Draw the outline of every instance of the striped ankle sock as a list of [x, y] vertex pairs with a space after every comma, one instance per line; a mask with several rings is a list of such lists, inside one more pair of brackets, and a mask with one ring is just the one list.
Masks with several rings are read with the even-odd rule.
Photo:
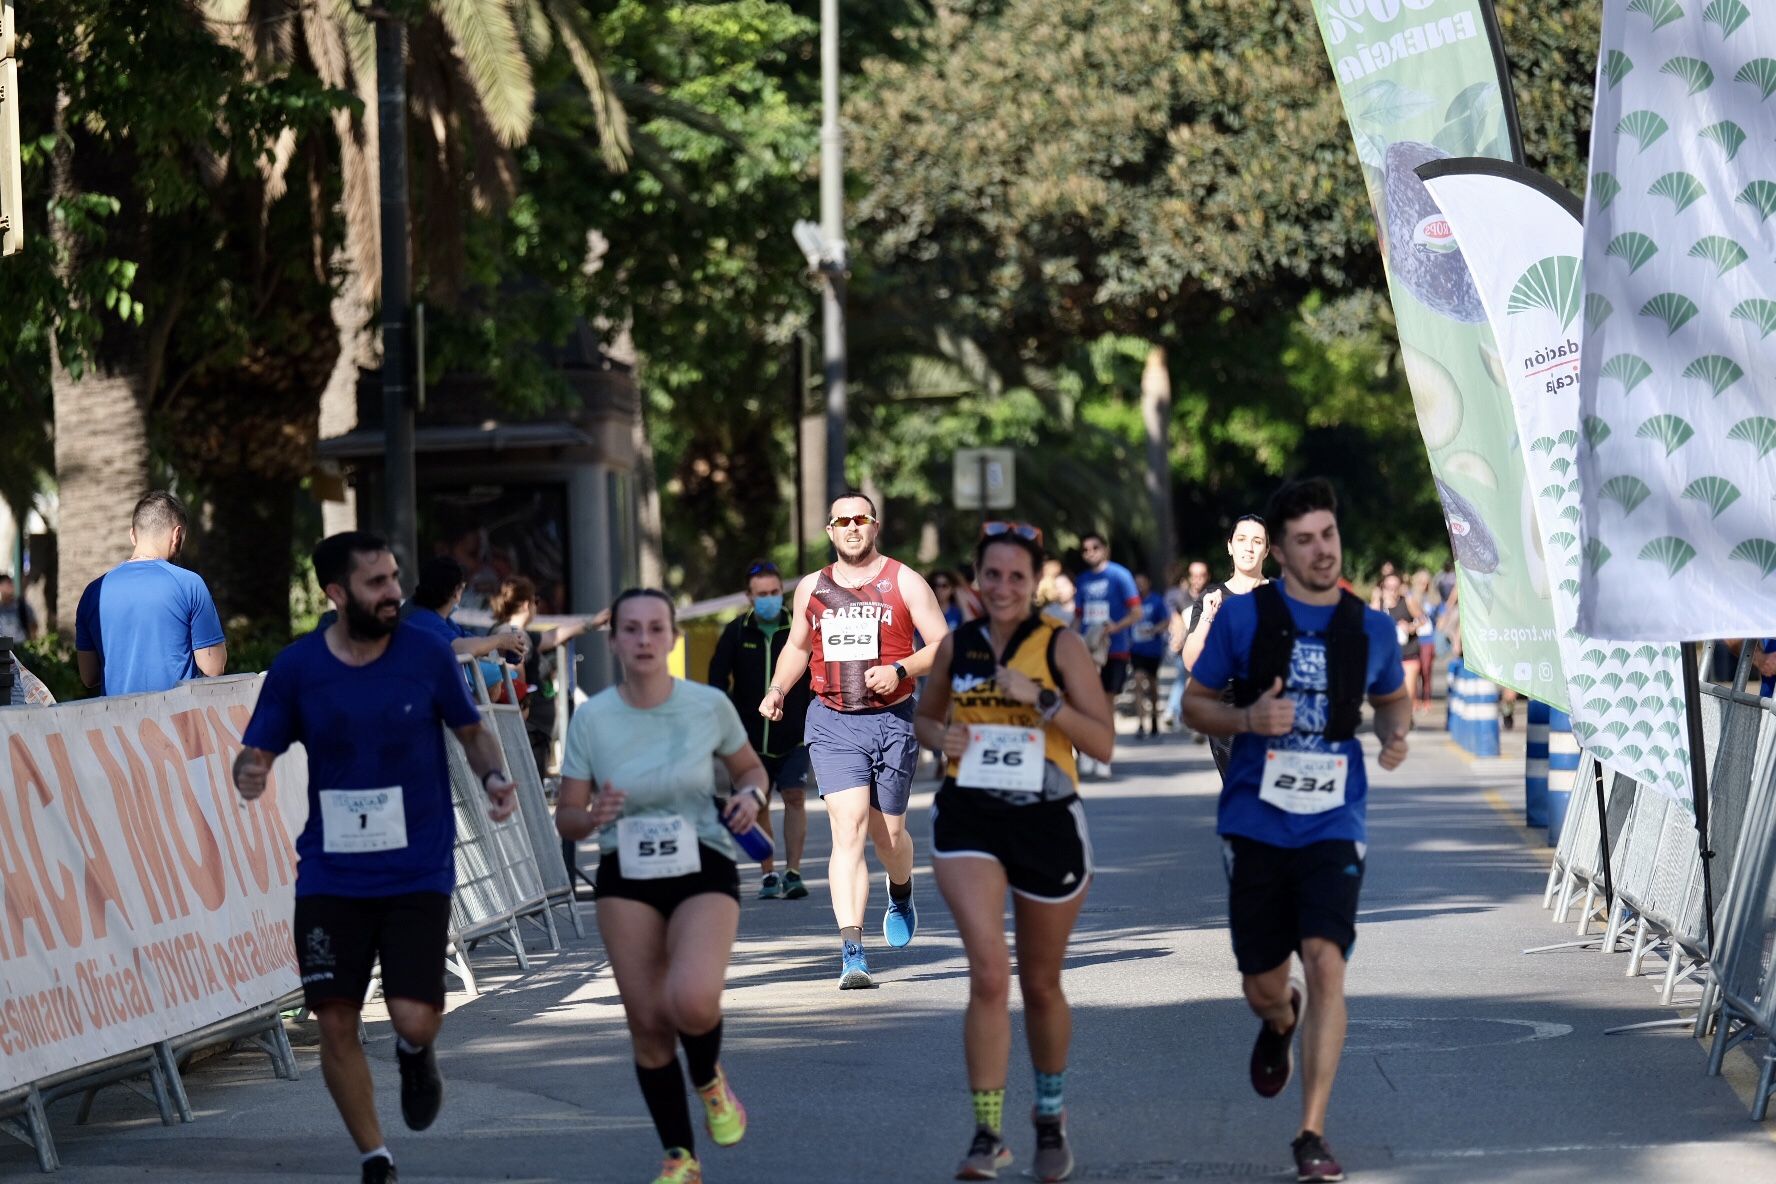
[[1050, 1073], [1037, 1070], [1035, 1074], [1036, 1101], [1035, 1106], [1036, 1115], [1042, 1117], [1058, 1117], [1063, 1111], [1063, 1092], [1065, 1071]]
[[996, 1133], [1003, 1129], [1003, 1109], [1005, 1090], [1003, 1087], [995, 1089], [976, 1089], [971, 1091], [973, 1110], [977, 1126], [984, 1126]]

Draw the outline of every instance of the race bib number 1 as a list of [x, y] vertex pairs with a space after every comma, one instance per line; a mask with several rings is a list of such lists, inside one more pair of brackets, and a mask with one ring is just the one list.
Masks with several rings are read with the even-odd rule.
[[1348, 758], [1343, 755], [1270, 749], [1266, 751], [1260, 794], [1262, 800], [1291, 814], [1313, 815], [1342, 807], [1345, 803]]
[[623, 878], [636, 880], [670, 878], [697, 873], [701, 868], [700, 850], [694, 827], [681, 815], [622, 818], [618, 823], [619, 865]]
[[407, 844], [402, 786], [375, 789], [318, 791], [323, 828], [323, 851], [330, 854], [358, 854], [403, 849]]
[[1045, 771], [1045, 734], [1039, 729], [1000, 725], [970, 725], [969, 743], [960, 762], [957, 781], [961, 787], [1029, 792], [1039, 792], [1043, 786]]
[[879, 652], [879, 621], [873, 618], [849, 618], [835, 617], [825, 619], [821, 626], [823, 657], [827, 662], [876, 662]]

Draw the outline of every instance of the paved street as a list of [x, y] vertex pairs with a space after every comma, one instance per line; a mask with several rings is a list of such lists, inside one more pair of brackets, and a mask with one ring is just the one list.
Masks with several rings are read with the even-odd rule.
[[[1730, 1082], [1703, 1076], [1703, 1048], [1678, 1032], [1606, 1038], [1603, 1028], [1662, 1016], [1653, 982], [1622, 977], [1623, 959], [1576, 951], [1524, 957], [1520, 948], [1561, 939], [1539, 906], [1546, 863], [1485, 793], [1520, 802], [1521, 787], [1464, 760], [1439, 734], [1421, 733], [1407, 768], [1374, 777], [1370, 869], [1351, 985], [1353, 1022], [1328, 1137], [1355, 1180], [1708, 1181], [1776, 1179], [1776, 1141], [1747, 1115]], [[1086, 787], [1098, 872], [1066, 975], [1077, 1027], [1067, 1097], [1082, 1181], [1292, 1180], [1287, 1144], [1296, 1127], [1298, 1090], [1264, 1103], [1247, 1086], [1244, 1066], [1255, 1024], [1237, 998], [1213, 816], [1217, 782], [1205, 748], [1174, 740], [1140, 746], [1125, 737], [1113, 781]], [[931, 877], [920, 875], [921, 935], [905, 953], [870, 950], [882, 988], [840, 995], [823, 875], [806, 902], [746, 902], [727, 1004], [726, 1065], [751, 1114], [751, 1134], [735, 1150], [704, 1149], [707, 1178], [718, 1184], [882, 1184], [946, 1180], [972, 1129], [959, 1047], [965, 964]], [[450, 1090], [442, 1119], [423, 1136], [400, 1130], [390, 1032], [382, 1022], [369, 1028], [383, 1109], [404, 1181], [647, 1181], [658, 1151], [635, 1086], [619, 1005], [595, 937], [537, 961], [526, 977], [489, 949], [477, 953], [490, 993], [453, 997], [441, 1055]], [[299, 1083], [274, 1081], [260, 1057], [213, 1058], [186, 1076], [198, 1121], [162, 1129], [145, 1103], [121, 1089], [102, 1094], [92, 1126], [75, 1128], [71, 1101], [52, 1111], [68, 1181], [356, 1180], [355, 1160], [319, 1079], [312, 1024], [294, 1030], [304, 1074]], [[1016, 1038], [1006, 1113], [1022, 1179], [1031, 1089], [1021, 1030]], [[35, 1172], [25, 1147], [0, 1145], [0, 1175], [27, 1179]], [[823, 867], [825, 821], [815, 818], [813, 868]], [[915, 832], [924, 843], [928, 792], [916, 801]]]

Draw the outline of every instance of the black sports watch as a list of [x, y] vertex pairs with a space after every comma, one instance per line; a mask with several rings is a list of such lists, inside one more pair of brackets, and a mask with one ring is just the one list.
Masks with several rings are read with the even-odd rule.
[[901, 681], [905, 681], [908, 676], [907, 670], [901, 662], [894, 662], [892, 667]]
[[1059, 692], [1051, 688], [1042, 688], [1039, 692], [1036, 705], [1044, 721], [1051, 720], [1059, 711], [1064, 701]]

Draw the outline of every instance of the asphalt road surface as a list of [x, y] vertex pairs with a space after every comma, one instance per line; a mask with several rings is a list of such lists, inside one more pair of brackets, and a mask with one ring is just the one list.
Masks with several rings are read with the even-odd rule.
[[[1625, 978], [1624, 957], [1577, 950], [1525, 956], [1521, 948], [1562, 938], [1540, 906], [1546, 856], [1502, 807], [1521, 800], [1521, 762], [1466, 762], [1440, 733], [1420, 732], [1408, 765], [1371, 781], [1371, 855], [1351, 979], [1351, 1033], [1326, 1135], [1353, 1179], [1371, 1181], [1776, 1181], [1776, 1127], [1751, 1123], [1731, 1081], [1705, 1077], [1703, 1047], [1677, 1030], [1610, 1038], [1604, 1028], [1661, 1017], [1654, 980]], [[1242, 1004], [1225, 926], [1225, 888], [1213, 823], [1217, 779], [1205, 749], [1175, 738], [1140, 745], [1125, 735], [1111, 779], [1084, 787], [1098, 869], [1064, 979], [1076, 1019], [1066, 1096], [1081, 1181], [1293, 1180], [1288, 1144], [1298, 1123], [1298, 1085], [1271, 1102], [1253, 1095], [1244, 1070], [1256, 1024]], [[877, 991], [837, 992], [837, 942], [825, 893], [825, 818], [812, 818], [808, 900], [760, 902], [747, 898], [726, 1001], [725, 1065], [751, 1116], [748, 1138], [735, 1149], [701, 1148], [711, 1184], [893, 1184], [947, 1180], [973, 1129], [960, 1046], [966, 963], [926, 864], [928, 791], [915, 799], [921, 931], [910, 949], [890, 952], [870, 933]], [[636, 1088], [620, 1006], [596, 936], [536, 956], [528, 975], [488, 946], [476, 951], [485, 994], [453, 994], [440, 1048], [448, 1100], [435, 1128], [417, 1136], [400, 1127], [391, 1031], [371, 1011], [368, 1031], [382, 1114], [404, 1181], [564, 1181], [637, 1184], [653, 1179], [659, 1151]], [[116, 1087], [101, 1093], [89, 1125], [75, 1126], [73, 1099], [51, 1109], [67, 1181], [356, 1181], [357, 1161], [320, 1080], [312, 1022], [291, 1025], [302, 1080], [277, 1081], [257, 1054], [213, 1056], [186, 1072], [196, 1122], [163, 1129], [143, 1099]], [[1003, 1178], [1021, 1179], [1033, 1146], [1024, 1117], [1033, 1097], [1021, 1025], [1016, 1022], [1006, 1126], [1020, 1161]], [[0, 1144], [0, 1178], [36, 1176], [28, 1148]]]

